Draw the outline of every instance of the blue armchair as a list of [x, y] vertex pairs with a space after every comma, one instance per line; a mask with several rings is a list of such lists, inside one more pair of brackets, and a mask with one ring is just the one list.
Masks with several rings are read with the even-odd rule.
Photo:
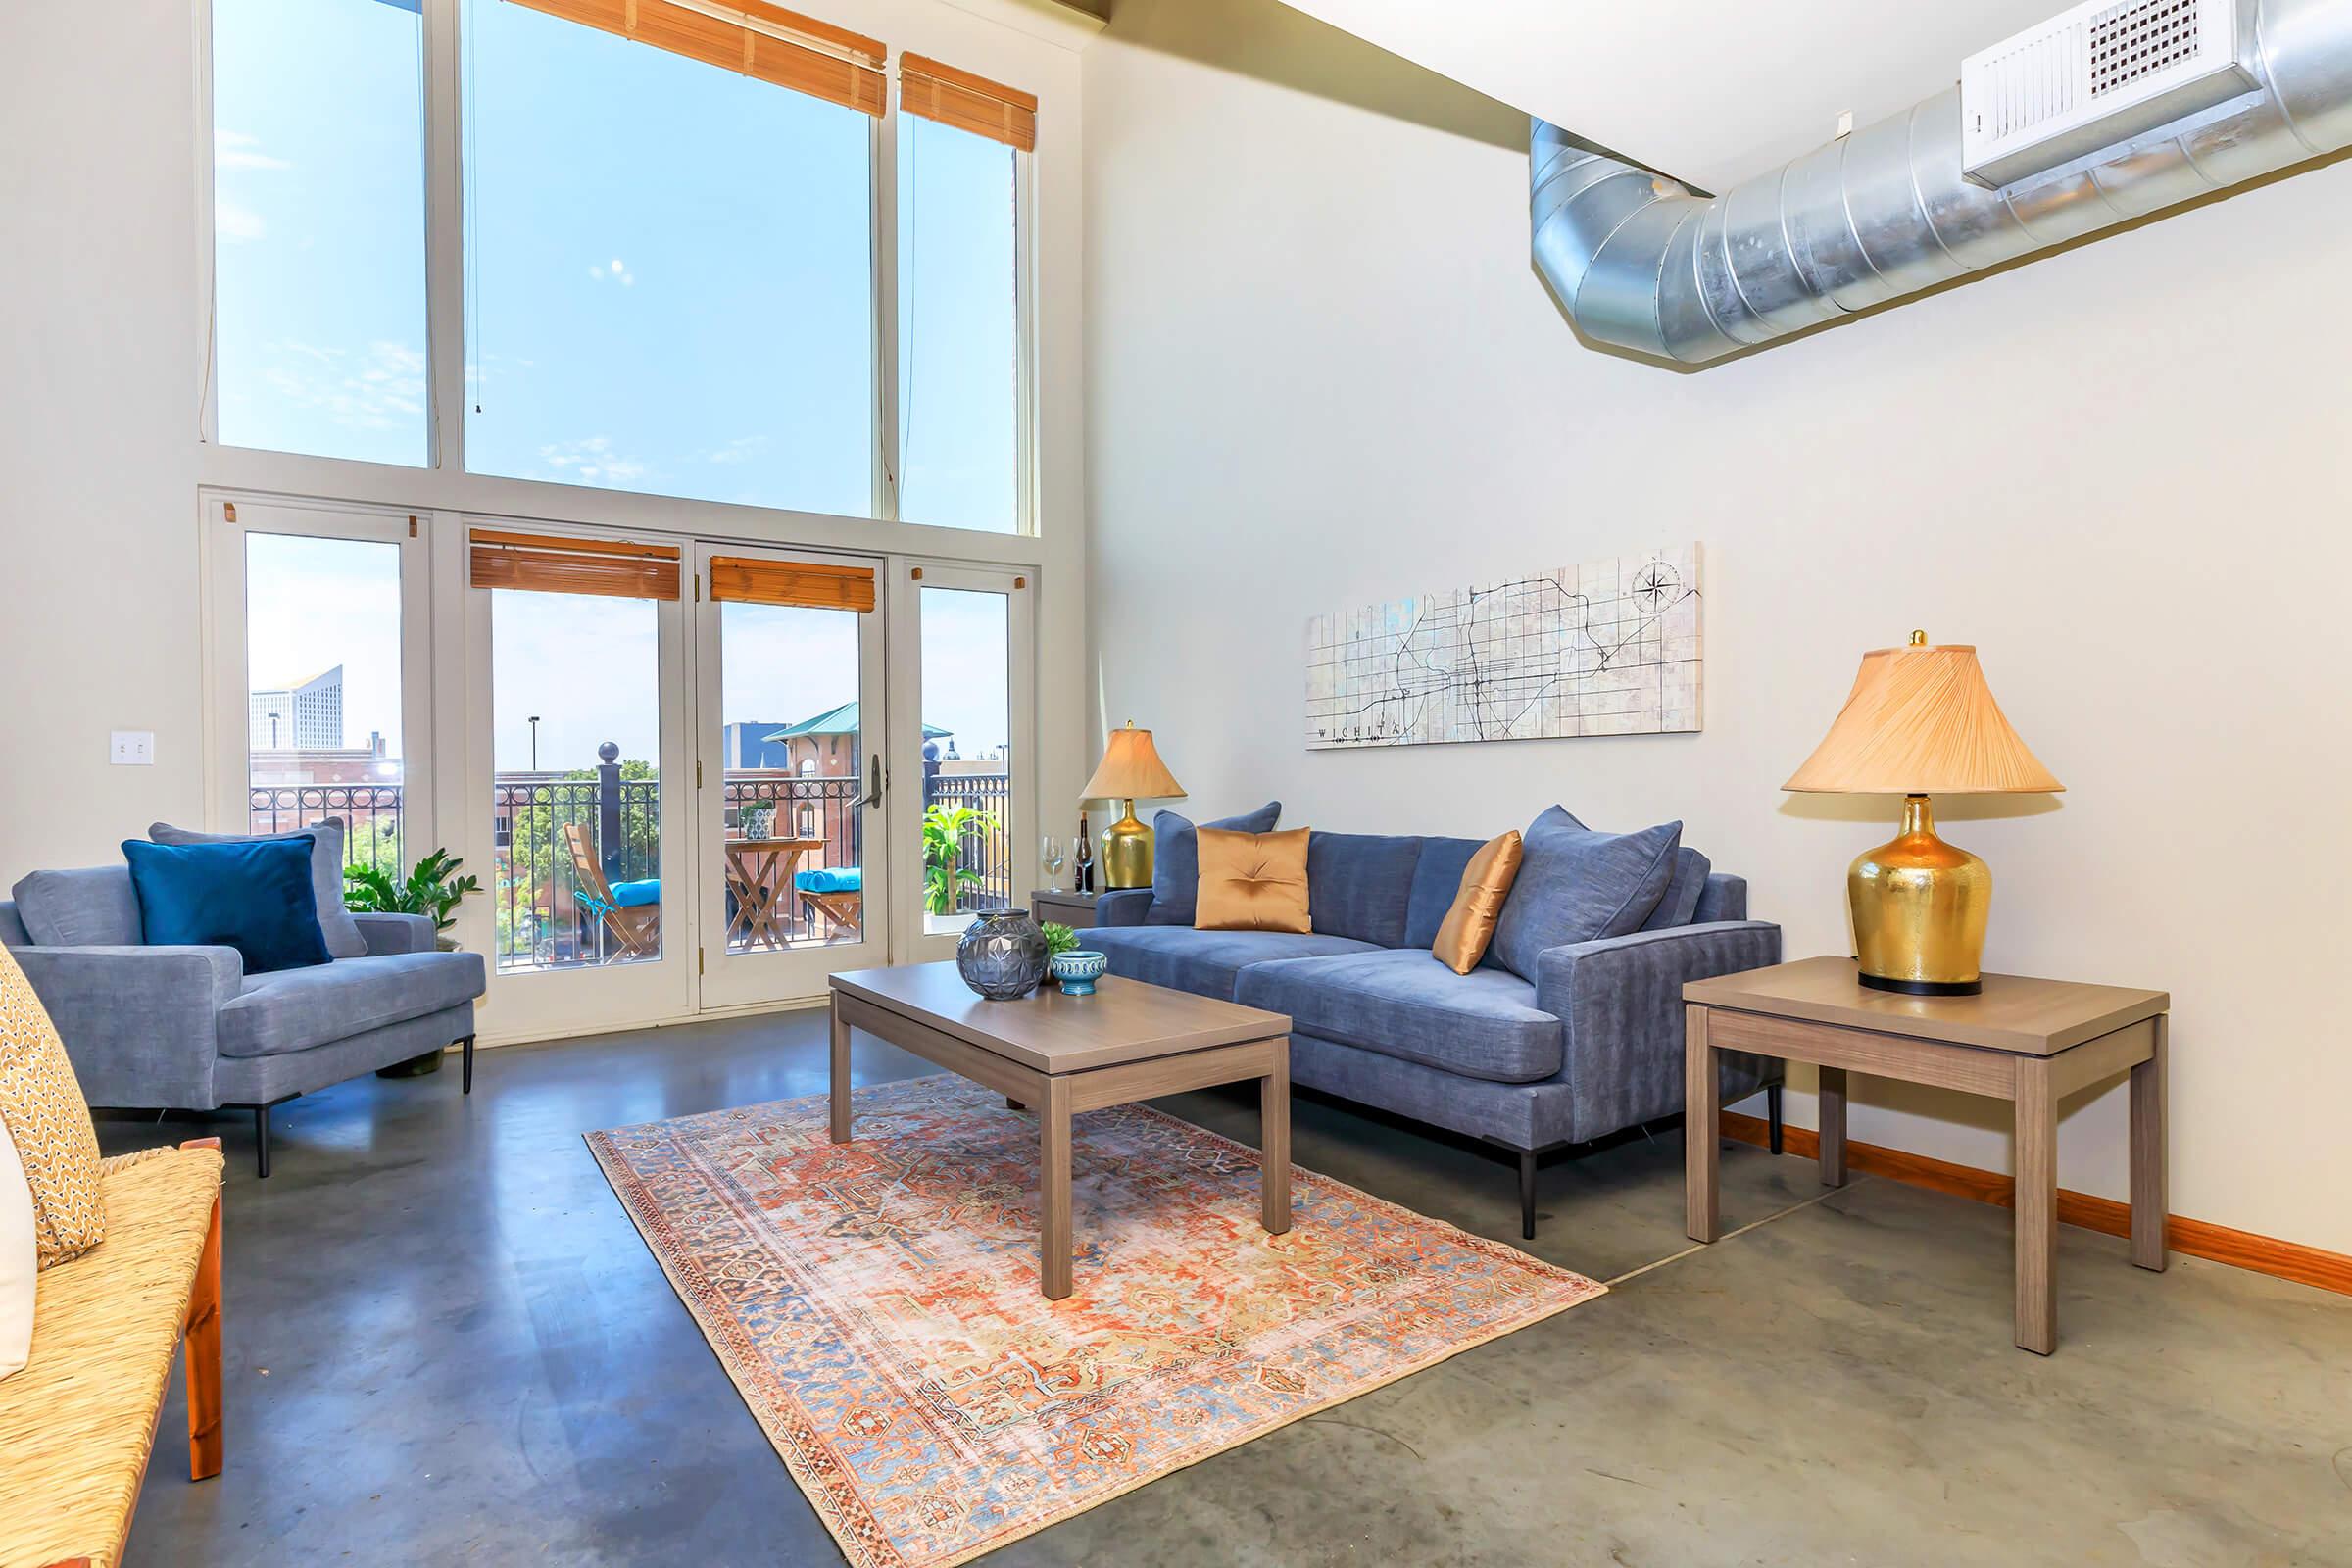
[[270, 1110], [290, 1099], [455, 1043], [463, 1047], [462, 1092], [470, 1094], [474, 1045], [473, 1001], [485, 990], [486, 974], [478, 955], [436, 951], [431, 920], [419, 915], [354, 914], [367, 954], [316, 966], [247, 976], [236, 949], [214, 946], [146, 946], [126, 867], [35, 872], [16, 884], [13, 901], [0, 901], [0, 936], [48, 1008], [89, 1102], [107, 1106], [192, 1109], [244, 1108], [253, 1110], [259, 1174], [270, 1175]]

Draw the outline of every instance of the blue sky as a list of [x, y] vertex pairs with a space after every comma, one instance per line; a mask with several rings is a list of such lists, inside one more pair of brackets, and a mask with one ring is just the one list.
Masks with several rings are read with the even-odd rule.
[[[471, 471], [863, 516], [871, 508], [870, 120], [864, 115], [496, 0], [463, 0], [467, 400], [460, 414]], [[220, 439], [233, 444], [416, 466], [428, 461], [420, 17], [394, 0], [215, 0], [216, 351]], [[1008, 531], [1016, 526], [1013, 152], [998, 143], [911, 117], [900, 117], [902, 515], [912, 521]], [[651, 610], [617, 601], [504, 608], [496, 676], [498, 765], [521, 766], [529, 736], [522, 710], [540, 711], [544, 764], [611, 738], [649, 757], [658, 719]], [[336, 617], [272, 604], [272, 595], [380, 594], [380, 572], [358, 556], [310, 551], [251, 560], [251, 670], [260, 685], [306, 666], [347, 665], [347, 728], [397, 733], [398, 618], [380, 613]], [[1004, 739], [1002, 653], [971, 657], [1002, 634], [1002, 600], [926, 594], [927, 720], [955, 729], [966, 753]], [[821, 711], [850, 681], [832, 632], [815, 621], [731, 629], [727, 706], [761, 719]]]

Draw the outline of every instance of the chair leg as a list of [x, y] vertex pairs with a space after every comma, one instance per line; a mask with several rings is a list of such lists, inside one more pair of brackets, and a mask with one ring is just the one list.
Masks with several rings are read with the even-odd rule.
[[1532, 1241], [1536, 1234], [1535, 1209], [1536, 1180], [1538, 1156], [1534, 1150], [1520, 1150], [1519, 1154], [1519, 1181], [1522, 1215], [1523, 1239]]
[[1778, 1156], [1784, 1151], [1783, 1086], [1776, 1083], [1768, 1087], [1768, 1141], [1770, 1152]]
[[460, 1041], [462, 1052], [462, 1094], [470, 1096], [473, 1078], [475, 1044], [475, 1036], [470, 1033]]
[[254, 1106], [255, 1132], [258, 1154], [258, 1177], [266, 1180], [270, 1174], [270, 1107], [267, 1103]]
[[223, 1465], [222, 1406], [223, 1391], [221, 1324], [220, 1320], [221, 1212], [220, 1197], [216, 1192], [208, 1232], [204, 1243], [183, 1328], [191, 1481], [199, 1481], [219, 1475]]

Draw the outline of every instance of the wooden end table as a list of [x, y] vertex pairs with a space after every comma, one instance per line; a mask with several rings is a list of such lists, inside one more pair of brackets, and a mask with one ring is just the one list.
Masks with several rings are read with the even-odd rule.
[[1035, 890], [1031, 895], [1032, 916], [1041, 923], [1054, 922], [1067, 925], [1075, 929], [1086, 929], [1096, 925], [1096, 895], [1059, 890]]
[[1036, 1107], [1041, 1139], [1041, 1284], [1044, 1297], [1060, 1300], [1072, 1292], [1071, 1122], [1076, 1113], [1216, 1085], [1257, 1079], [1261, 1097], [1261, 1220], [1269, 1234], [1290, 1230], [1289, 1016], [1108, 975], [1091, 996], [1066, 996], [1050, 986], [1018, 1001], [983, 1001], [965, 986], [952, 961], [835, 973], [831, 977], [830, 1137], [837, 1144], [851, 1141], [850, 1029], [858, 1028], [1007, 1097], [1016, 1105]]
[[1718, 1159], [1720, 1090], [1715, 1052], [1736, 1051], [1815, 1064], [1819, 1072], [1821, 1176], [1826, 1186], [1843, 1186], [1849, 1071], [1980, 1094], [2013, 1102], [2015, 1132], [2015, 1344], [2045, 1356], [2055, 1348], [2056, 1111], [2061, 1097], [2126, 1069], [2130, 1071], [2131, 1250], [2134, 1265], [2159, 1272], [2167, 1265], [2166, 1064], [2170, 998], [2164, 992], [1988, 974], [1978, 997], [1912, 997], [1863, 988], [1854, 959], [1826, 956], [1686, 983], [1687, 1232], [1696, 1242], [1713, 1242], [1719, 1233]]

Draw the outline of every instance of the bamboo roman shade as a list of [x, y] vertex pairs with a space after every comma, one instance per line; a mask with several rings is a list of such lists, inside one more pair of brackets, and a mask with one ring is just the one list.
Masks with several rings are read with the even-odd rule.
[[870, 568], [714, 556], [710, 561], [711, 598], [720, 601], [870, 612], [876, 606], [875, 574]]
[[631, 542], [518, 533], [477, 528], [470, 531], [470, 583], [476, 588], [497, 588], [674, 601], [679, 598], [680, 553], [679, 548]]
[[1037, 96], [907, 52], [901, 57], [899, 73], [901, 108], [906, 112], [1002, 142], [1022, 151], [1035, 151]]
[[516, 4], [880, 117], [887, 109], [884, 43], [759, 0], [719, 3], [715, 0], [511, 0]]

